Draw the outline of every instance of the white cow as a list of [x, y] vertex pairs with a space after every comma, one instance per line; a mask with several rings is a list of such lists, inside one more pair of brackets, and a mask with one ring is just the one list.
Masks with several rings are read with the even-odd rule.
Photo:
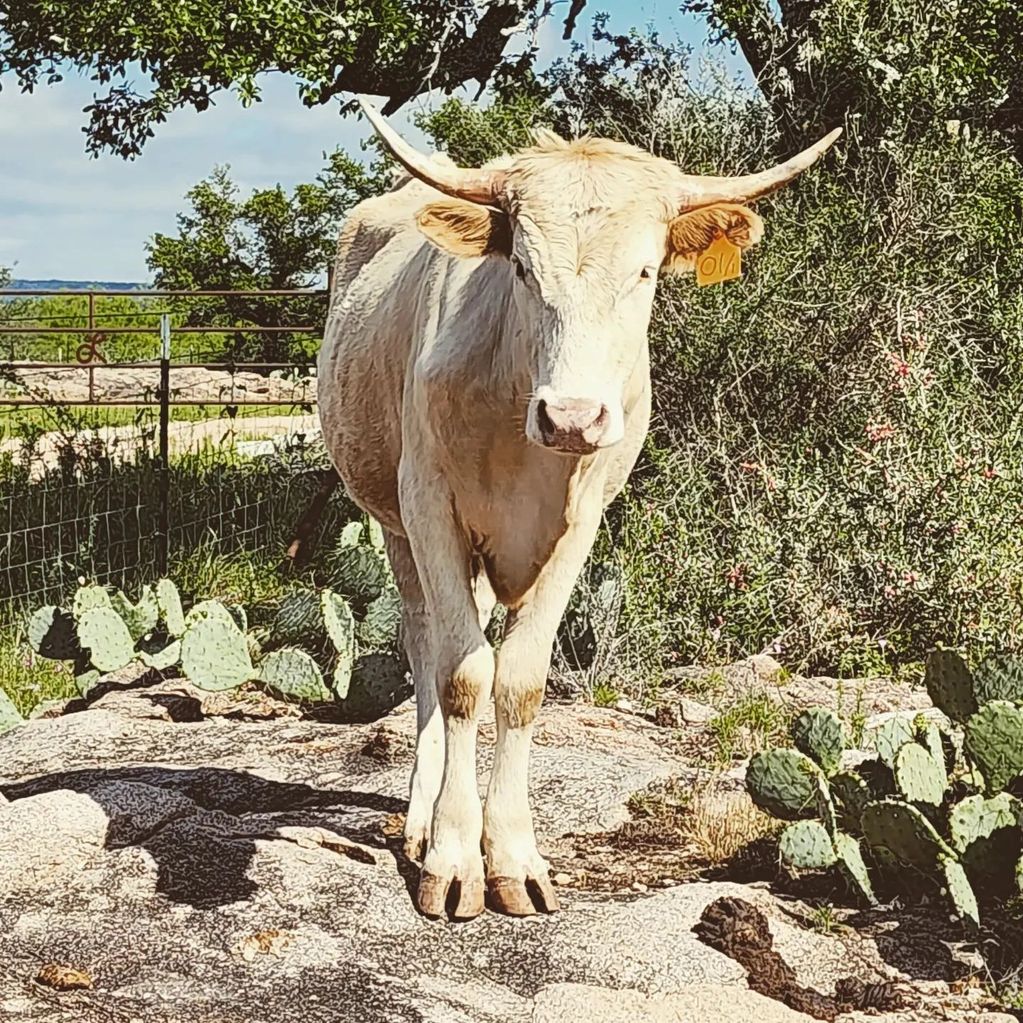
[[[406, 853], [422, 864], [417, 904], [425, 915], [470, 918], [483, 911], [485, 891], [494, 909], [517, 915], [558, 908], [546, 863], [537, 850], [527, 792], [529, 750], [558, 625], [607, 505], [623, 486], [649, 429], [650, 387], [647, 333], [658, 274], [691, 270], [696, 257], [721, 231], [743, 248], [761, 239], [762, 221], [743, 205], [789, 182], [828, 149], [840, 130], [777, 168], [739, 178], [698, 177], [625, 143], [589, 138], [569, 142], [539, 131], [534, 146], [479, 169], [460, 169], [444, 157], [420, 155], [365, 104], [376, 132], [412, 177], [390, 193], [362, 202], [351, 212], [340, 238], [330, 315], [319, 361], [319, 407], [327, 448], [353, 500], [384, 524], [387, 550], [404, 601], [403, 634], [417, 689], [418, 741], [405, 834]], [[478, 717], [494, 692], [498, 736], [485, 807], [480, 804], [476, 771]], [[503, 642], [496, 657], [483, 632], [496, 598], [509, 609]]]

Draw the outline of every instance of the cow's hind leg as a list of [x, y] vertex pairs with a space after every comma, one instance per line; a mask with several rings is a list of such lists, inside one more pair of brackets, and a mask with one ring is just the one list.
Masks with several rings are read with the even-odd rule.
[[430, 647], [443, 723], [444, 769], [433, 814], [429, 845], [423, 863], [417, 900], [421, 912], [435, 918], [449, 910], [455, 919], [473, 918], [484, 909], [484, 874], [481, 854], [482, 814], [476, 770], [476, 747], [479, 716], [491, 693], [494, 673], [494, 655], [480, 625], [481, 611], [474, 592], [471, 550], [453, 515], [451, 501], [433, 476], [422, 482], [406, 476], [401, 481], [403, 506], [417, 509], [406, 525], [425, 599]]
[[559, 908], [557, 896], [549, 878], [549, 866], [537, 849], [528, 795], [529, 758], [535, 719], [541, 706], [556, 632], [577, 578], [592, 546], [600, 516], [588, 522], [578, 522], [560, 541], [554, 555], [521, 605], [510, 613], [496, 664], [495, 689], [497, 736], [493, 768], [487, 795], [484, 823], [484, 846], [488, 894], [494, 909], [513, 915], [529, 915], [541, 909], [551, 913]]
[[417, 739], [415, 761], [410, 787], [410, 798], [404, 833], [404, 852], [409, 859], [421, 862], [429, 844], [433, 809], [440, 789], [444, 766], [444, 741], [443, 722], [438, 703], [434, 664], [430, 653], [425, 600], [419, 576], [408, 540], [404, 537], [385, 531], [385, 546], [402, 599], [402, 633], [415, 687], [417, 714]]

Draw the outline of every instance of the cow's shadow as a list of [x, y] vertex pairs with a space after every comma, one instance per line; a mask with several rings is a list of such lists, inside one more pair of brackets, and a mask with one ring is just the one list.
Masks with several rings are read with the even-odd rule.
[[303, 784], [271, 781], [243, 771], [218, 768], [178, 769], [163, 767], [136, 767], [55, 772], [22, 782], [0, 785], [0, 791], [11, 801], [64, 788], [87, 795], [102, 807], [109, 820], [104, 844], [109, 850], [136, 846], [146, 850], [158, 866], [157, 890], [172, 901], [206, 909], [251, 897], [259, 887], [248, 875], [258, 840], [277, 838], [280, 827], [319, 827], [359, 845], [348, 849], [357, 860], [360, 847], [395, 852], [395, 846], [384, 837], [380, 826], [384, 816], [406, 812], [407, 801], [378, 793], [317, 788]]

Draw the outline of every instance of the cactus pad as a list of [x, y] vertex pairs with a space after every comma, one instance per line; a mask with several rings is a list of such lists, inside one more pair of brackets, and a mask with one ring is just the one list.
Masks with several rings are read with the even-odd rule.
[[882, 722], [874, 731], [872, 737], [873, 745], [881, 760], [890, 768], [894, 769], [896, 756], [901, 747], [915, 738], [913, 719], [904, 714], [896, 714]]
[[174, 640], [161, 649], [157, 649], [152, 651], [140, 650], [138, 654], [139, 660], [149, 668], [159, 671], [165, 671], [174, 666], [181, 660], [181, 641]]
[[974, 687], [978, 703], [982, 706], [987, 703], [996, 700], [1023, 701], [1023, 657], [1018, 655], [996, 654], [987, 657], [978, 665], [974, 673]]
[[237, 627], [233, 617], [225, 605], [221, 601], [211, 599], [202, 601], [194, 605], [185, 616], [184, 623], [186, 629], [201, 620], [213, 619], [228, 625]]
[[81, 651], [76, 632], [76, 622], [72, 615], [60, 608], [52, 606], [45, 606], [36, 611], [28, 622], [27, 635], [31, 647], [40, 656], [57, 660], [74, 660]]
[[825, 827], [815, 820], [801, 820], [788, 825], [782, 833], [779, 845], [779, 852], [782, 860], [791, 867], [802, 870], [824, 870], [836, 862], [836, 856], [832, 841]]
[[102, 672], [110, 672], [123, 667], [132, 661], [135, 655], [135, 643], [124, 620], [110, 607], [97, 606], [84, 611], [78, 622], [78, 636], [81, 646], [89, 651], [92, 664]]
[[380, 552], [384, 552], [384, 536], [381, 524], [371, 516], [368, 516], [367, 533], [369, 543], [372, 548]]
[[328, 589], [321, 594], [321, 605], [322, 613], [328, 635], [337, 655], [332, 675], [332, 686], [337, 697], [342, 700], [346, 698], [349, 691], [352, 671], [355, 660], [355, 624], [350, 607], [346, 601]]
[[75, 685], [79, 694], [83, 699], [87, 699], [92, 690], [102, 677], [102, 673], [98, 670], [85, 665], [81, 665], [75, 674]]
[[926, 659], [925, 683], [931, 700], [947, 717], [956, 722], [963, 723], [978, 709], [973, 678], [963, 658], [955, 650], [939, 649], [931, 652]]
[[127, 626], [134, 641], [137, 642], [156, 628], [159, 620], [159, 605], [151, 587], [144, 586], [138, 604], [133, 604], [121, 590], [115, 590], [110, 595], [110, 606], [120, 615]]
[[175, 638], [180, 638], [185, 628], [185, 618], [179, 593], [175, 584], [169, 579], [164, 578], [159, 580], [156, 585], [155, 591], [161, 619], [167, 634]]
[[797, 749], [812, 759], [829, 775], [835, 773], [839, 767], [842, 753], [845, 747], [846, 739], [841, 721], [833, 712], [820, 708], [813, 708], [803, 712], [792, 722], [791, 733], [794, 744]]
[[842, 771], [832, 776], [828, 781], [830, 792], [837, 805], [838, 822], [845, 830], [858, 833], [860, 829], [860, 818], [865, 807], [874, 797], [867, 783], [854, 771]]
[[986, 790], [990, 793], [996, 793], [1005, 789], [1011, 781], [1023, 773], [1023, 710], [1010, 702], [997, 700], [987, 704], [967, 722], [965, 729], [964, 750], [977, 764], [985, 780]]
[[939, 862], [942, 881], [942, 889], [948, 897], [957, 916], [970, 922], [975, 926], [979, 926], [979, 911], [976, 896], [963, 867], [955, 858], [941, 857]]
[[394, 649], [397, 645], [402, 613], [402, 599], [396, 587], [389, 586], [373, 601], [368, 605], [364, 618], [357, 627], [356, 634], [360, 645], [368, 649]]
[[106, 588], [98, 585], [86, 585], [78, 588], [73, 600], [72, 611], [74, 619], [79, 620], [86, 611], [93, 608], [111, 608], [110, 596]]
[[295, 648], [282, 648], [267, 655], [258, 665], [258, 678], [270, 688], [284, 696], [307, 700], [327, 700], [332, 695], [324, 682], [322, 674], [314, 659], [303, 651]]
[[383, 556], [372, 547], [356, 546], [337, 549], [329, 559], [329, 571], [331, 587], [348, 598], [362, 605], [368, 604], [377, 598], [391, 581], [389, 569]]
[[870, 905], [876, 905], [877, 901], [873, 889], [869, 874], [862, 855], [859, 841], [851, 835], [840, 832], [834, 837], [834, 847], [839, 868], [851, 888], [858, 893], [860, 897]]
[[786, 820], [817, 817], [821, 771], [813, 761], [798, 751], [789, 749], [772, 749], [753, 755], [747, 768], [746, 787], [756, 805], [777, 817]]
[[945, 856], [954, 859], [956, 854], [943, 840], [931, 824], [916, 807], [896, 799], [887, 799], [868, 804], [863, 813], [861, 821], [864, 837], [870, 846], [886, 849], [900, 861], [924, 870], [934, 870], [940, 857]]
[[359, 545], [362, 539], [363, 531], [363, 524], [357, 520], [348, 523], [342, 528], [337, 545], [338, 548], [346, 548], [355, 547]]
[[318, 647], [323, 643], [325, 629], [320, 596], [316, 591], [308, 588], [296, 587], [283, 595], [279, 602], [270, 629], [274, 644], [299, 644], [310, 647]]
[[215, 614], [191, 621], [181, 641], [181, 658], [182, 668], [188, 679], [201, 689], [215, 691], [234, 688], [253, 677], [253, 669], [245, 635], [239, 630], [228, 614], [226, 622]]
[[940, 806], [944, 798], [947, 781], [943, 760], [937, 760], [930, 750], [914, 741], [903, 746], [897, 753], [895, 767], [895, 777], [898, 788], [903, 797], [910, 802], [924, 803], [933, 806]]
[[949, 827], [953, 845], [959, 853], [963, 853], [976, 841], [988, 838], [997, 831], [1004, 829], [1016, 830], [1023, 822], [1023, 806], [1020, 801], [1008, 793], [1003, 792], [991, 798], [975, 795], [966, 798], [953, 807], [949, 815]]
[[4, 690], [0, 689], [0, 733], [7, 731], [23, 723], [23, 719], [15, 706]]
[[403, 658], [391, 654], [371, 653], [359, 657], [352, 670], [349, 690], [341, 706], [343, 715], [347, 720], [365, 722], [376, 720], [386, 714], [410, 695], [412, 690]]

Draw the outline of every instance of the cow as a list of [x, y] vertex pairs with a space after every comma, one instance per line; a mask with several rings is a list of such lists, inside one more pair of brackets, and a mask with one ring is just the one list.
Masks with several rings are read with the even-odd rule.
[[[842, 129], [773, 169], [738, 177], [696, 176], [629, 144], [590, 136], [570, 141], [541, 129], [531, 146], [475, 169], [460, 168], [445, 156], [418, 153], [365, 101], [362, 108], [385, 146], [408, 174], [392, 191], [354, 206], [340, 234], [328, 320], [318, 366], [318, 402], [325, 444], [350, 497], [383, 526], [387, 554], [403, 601], [402, 632], [416, 691], [418, 735], [404, 835], [404, 854], [421, 865], [416, 902], [427, 917], [473, 918], [487, 905], [514, 916], [556, 911], [559, 902], [535, 840], [527, 782], [532, 731], [544, 694], [557, 628], [601, 523], [603, 510], [625, 484], [648, 430], [652, 398], [647, 335], [658, 275], [692, 271], [698, 255], [722, 234], [744, 249], [762, 238], [762, 219], [746, 205], [788, 183], [824, 153]], [[477, 723], [493, 694], [497, 739], [485, 803], [481, 803], [476, 771]], [[484, 631], [498, 600], [508, 611], [497, 656]]]

